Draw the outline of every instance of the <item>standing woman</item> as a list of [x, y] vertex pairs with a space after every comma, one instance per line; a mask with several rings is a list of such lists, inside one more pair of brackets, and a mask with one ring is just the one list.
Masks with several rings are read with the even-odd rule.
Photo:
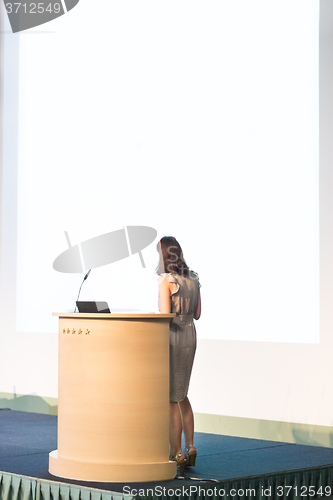
[[[159, 308], [161, 313], [176, 313], [176, 317], [171, 321], [170, 328], [170, 427], [169, 431], [170, 447], [170, 459], [176, 461], [180, 468], [182, 475], [186, 465], [194, 466], [197, 452], [193, 443], [194, 433], [194, 421], [193, 412], [187, 395], [196, 347], [196, 331], [193, 319], [199, 319], [201, 314], [200, 284], [197, 274], [189, 269], [183, 257], [182, 249], [175, 237], [167, 236], [161, 239], [157, 246], [159, 253], [159, 262], [156, 271], [160, 276], [159, 283]], [[185, 442], [185, 452], [182, 454], [181, 443], [182, 430], [184, 432]]]

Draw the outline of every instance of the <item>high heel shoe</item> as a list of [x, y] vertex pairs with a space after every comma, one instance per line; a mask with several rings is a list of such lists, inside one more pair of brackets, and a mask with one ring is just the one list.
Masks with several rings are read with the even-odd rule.
[[191, 444], [186, 448], [185, 449], [185, 455], [186, 465], [189, 466], [195, 466], [196, 459], [197, 453], [195, 446], [192, 444]]
[[176, 461], [178, 466], [180, 467], [180, 474], [183, 475], [185, 470], [186, 462], [185, 456], [181, 453], [176, 454], [178, 455], [169, 455], [169, 459], [172, 461]]

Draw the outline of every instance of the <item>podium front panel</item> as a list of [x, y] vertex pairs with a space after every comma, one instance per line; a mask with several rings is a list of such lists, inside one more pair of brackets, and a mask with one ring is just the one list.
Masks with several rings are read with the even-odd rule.
[[173, 479], [176, 473], [176, 462], [169, 462], [169, 323], [174, 315], [151, 314], [147, 315], [78, 314], [59, 315], [59, 385], [58, 408], [58, 450], [50, 454], [50, 473], [62, 477], [92, 481], [123, 482]]

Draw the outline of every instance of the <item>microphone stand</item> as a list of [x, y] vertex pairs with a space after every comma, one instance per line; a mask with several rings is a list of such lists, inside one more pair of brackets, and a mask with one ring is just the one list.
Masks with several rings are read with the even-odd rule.
[[[77, 302], [78, 302], [82, 286], [84, 282], [88, 277], [91, 271], [91, 268], [86, 274], [80, 286], [78, 295], [76, 303]], [[74, 311], [74, 313], [76, 313], [77, 305], [77, 303]]]

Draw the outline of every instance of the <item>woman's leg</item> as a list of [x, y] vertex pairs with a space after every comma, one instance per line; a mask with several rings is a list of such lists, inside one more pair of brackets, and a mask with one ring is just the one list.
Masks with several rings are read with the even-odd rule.
[[170, 454], [174, 456], [182, 452], [181, 447], [182, 420], [182, 419], [178, 402], [170, 402], [170, 413], [169, 430], [170, 450]]
[[185, 399], [179, 402], [180, 411], [182, 420], [182, 426], [185, 438], [185, 448], [187, 448], [193, 443], [194, 435], [194, 418], [192, 408], [187, 396]]

